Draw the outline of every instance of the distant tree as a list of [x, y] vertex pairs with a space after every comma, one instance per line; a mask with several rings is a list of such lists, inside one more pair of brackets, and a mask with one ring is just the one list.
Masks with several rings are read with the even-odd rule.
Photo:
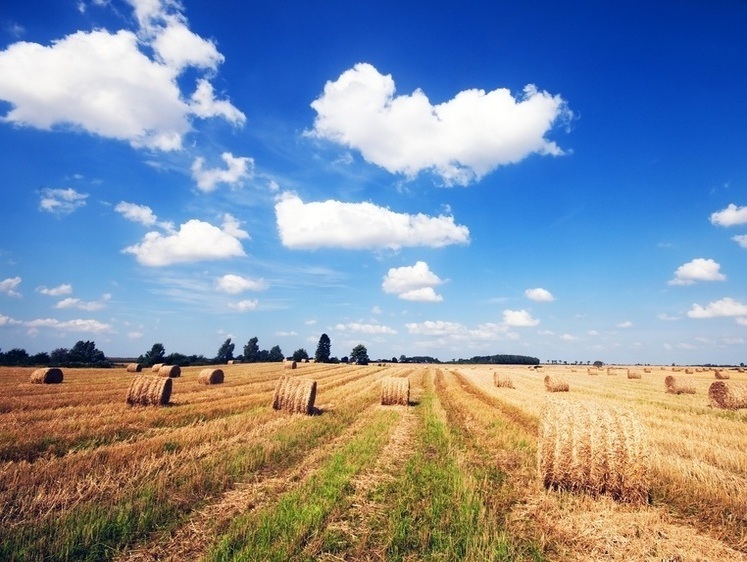
[[215, 358], [215, 364], [224, 364], [234, 359], [233, 352], [236, 344], [231, 343], [231, 338], [227, 338], [221, 346]]
[[56, 366], [61, 366], [65, 364], [67, 360], [68, 348], [58, 348], [53, 350], [50, 354], [50, 364]]
[[598, 360], [593, 362], [593, 366], [597, 368], [601, 368], [604, 364], [602, 361]]
[[243, 361], [250, 363], [257, 362], [260, 360], [259, 355], [260, 350], [258, 344], [258, 337], [252, 337], [244, 347], [243, 357]]
[[403, 354], [402, 354], [399, 359], [399, 362], [402, 363], [406, 363], [407, 361], [407, 357]]
[[258, 362], [269, 362], [270, 360], [270, 354], [268, 350], [262, 350], [258, 352], [257, 359]]
[[340, 360], [340, 363], [344, 363], [345, 364], [349, 363], [349, 358], [347, 356], [343, 356]]
[[10, 366], [24, 366], [30, 364], [30, 358], [28, 354], [25, 349], [18, 348], [14, 348], [9, 351], [3, 354], [3, 365]]
[[151, 349], [143, 355], [138, 358], [138, 362], [143, 364], [143, 366], [147, 367], [151, 367], [157, 363], [164, 363], [165, 349], [164, 345], [161, 343], [155, 343]]
[[398, 358], [397, 360], [396, 356], [393, 356], [391, 360], [392, 363], [398, 363]]
[[320, 337], [317, 348], [315, 354], [315, 360], [318, 362], [325, 363], [329, 362], [331, 350], [331, 341], [329, 337], [325, 332]]
[[84, 341], [80, 340], [67, 352], [67, 365], [83, 366], [110, 367], [111, 363], [106, 358], [104, 352], [96, 348], [95, 342], [91, 341]]
[[308, 360], [309, 358], [308, 352], [305, 349], [301, 348], [293, 352], [293, 353], [292, 357], [294, 361], [299, 362], [303, 360]]
[[268, 357], [269, 362], [281, 362], [285, 359], [281, 349], [277, 344], [271, 348], [269, 352]]
[[46, 352], [40, 352], [31, 357], [30, 358], [30, 364], [35, 366], [48, 365], [50, 364], [50, 355]]
[[176, 365], [182, 367], [189, 366], [191, 363], [189, 358], [185, 355], [181, 353], [174, 352], [164, 357], [162, 362], [168, 365]]
[[367, 365], [370, 361], [366, 347], [362, 344], [359, 344], [351, 350], [350, 357], [350, 361], [356, 363], [360, 365]]

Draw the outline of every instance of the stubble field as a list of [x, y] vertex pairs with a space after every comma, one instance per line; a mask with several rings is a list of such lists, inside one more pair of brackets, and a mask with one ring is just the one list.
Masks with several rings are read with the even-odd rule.
[[[186, 368], [174, 380], [170, 406], [132, 407], [124, 403], [133, 374], [122, 369], [65, 369], [63, 384], [30, 384], [31, 369], [0, 368], [0, 560], [208, 560], [351, 560], [668, 560], [747, 560], [747, 410], [730, 411], [710, 408], [707, 389], [714, 380], [714, 371], [631, 367], [642, 378], [629, 380], [626, 369], [588, 371], [586, 367], [544, 366], [368, 365], [301, 364], [294, 371], [268, 364], [224, 365], [225, 383], [207, 386], [197, 381], [200, 368]], [[546, 393], [543, 380], [547, 374], [565, 379], [571, 390], [552, 394], [555, 400], [589, 402], [632, 409], [645, 429], [650, 477], [650, 502], [640, 505], [616, 502], [606, 497], [544, 489], [537, 468], [538, 432]], [[276, 381], [283, 375], [317, 380], [316, 415], [291, 414], [271, 408]], [[384, 406], [380, 404], [381, 381], [386, 375], [410, 380], [410, 406]], [[695, 394], [667, 394], [663, 382], [668, 374], [693, 380]], [[494, 372], [510, 377], [514, 388], [495, 387]], [[731, 370], [731, 380], [747, 382], [747, 374]]]

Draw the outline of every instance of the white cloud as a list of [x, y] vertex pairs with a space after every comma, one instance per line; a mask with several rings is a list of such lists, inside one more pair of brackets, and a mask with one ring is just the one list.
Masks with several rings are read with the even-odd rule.
[[240, 228], [240, 221], [227, 212], [223, 216], [223, 220], [222, 229], [225, 233], [236, 238], [241, 239], [250, 239], [249, 233]]
[[570, 334], [565, 334], [559, 335], [559, 339], [560, 339], [565, 342], [572, 342], [577, 340], [578, 338]]
[[148, 232], [140, 243], [124, 248], [123, 253], [133, 254], [139, 263], [146, 266], [157, 267], [181, 263], [226, 259], [233, 257], [240, 257], [245, 255], [242, 245], [237, 237], [213, 225], [193, 218], [180, 226], [179, 231], [172, 234], [165, 235], [158, 232]]
[[275, 332], [275, 335], [279, 337], [294, 337], [298, 335], [297, 332], [293, 331], [277, 331], [279, 332]]
[[691, 310], [687, 312], [687, 317], [700, 319], [704, 318], [725, 317], [747, 317], [747, 304], [743, 304], [731, 298], [727, 297], [710, 303], [704, 307], [698, 304], [693, 304]]
[[393, 335], [397, 333], [395, 330], [388, 326], [375, 324], [367, 324], [352, 322], [353, 323], [341, 324], [337, 324], [335, 327], [336, 331], [345, 332], [361, 333], [371, 335]]
[[466, 244], [470, 241], [468, 227], [455, 224], [453, 217], [447, 216], [430, 217], [423, 214], [412, 215], [392, 212], [388, 209], [369, 203], [345, 203], [332, 200], [321, 202], [304, 203], [296, 194], [285, 193], [279, 199], [275, 206], [278, 231], [284, 246], [294, 249], [313, 249], [324, 247], [351, 249], [389, 249], [396, 250], [406, 247], [424, 246], [438, 248], [453, 244]]
[[536, 319], [532, 318], [531, 314], [525, 310], [507, 310], [509, 309], [503, 311], [503, 319], [504, 325], [512, 327], [532, 327], [537, 325], [541, 322]]
[[37, 287], [37, 292], [44, 295], [51, 296], [60, 296], [70, 294], [72, 293], [72, 285], [68, 284], [63, 284], [52, 288], [48, 288], [44, 286]]
[[2, 314], [0, 314], [0, 326], [5, 326], [20, 325], [23, 323], [22, 322], [9, 317]]
[[75, 332], [104, 333], [113, 332], [112, 327], [108, 324], [103, 323], [92, 319], [77, 319], [66, 321], [62, 321], [55, 319], [37, 319], [23, 323], [34, 331], [40, 328], [46, 328], [58, 330], [64, 332]]
[[743, 248], [747, 248], [747, 235], [738, 235], [731, 238], [735, 241]]
[[399, 298], [406, 300], [426, 302], [440, 302], [444, 299], [434, 291], [434, 287], [444, 283], [437, 275], [430, 271], [428, 264], [420, 260], [413, 266], [407, 266], [396, 268], [390, 268], [381, 285], [385, 293], [398, 294]]
[[242, 124], [246, 117], [228, 102], [214, 100], [211, 88], [203, 78], [192, 96], [182, 95], [177, 78], [189, 67], [210, 75], [223, 60], [212, 42], [202, 39], [187, 29], [185, 17], [169, 8], [179, 8], [175, 1], [132, 0], [141, 28], [135, 31], [123, 29], [113, 32], [106, 30], [78, 31], [46, 45], [28, 42], [16, 42], [0, 53], [0, 98], [13, 106], [1, 120], [15, 124], [48, 130], [63, 126], [108, 138], [126, 141], [135, 147], [144, 147], [166, 151], [180, 149], [185, 135], [191, 131], [191, 118], [219, 116], [235, 124]]
[[633, 324], [631, 321], [624, 321], [615, 325], [618, 328], [624, 328], [622, 329], [630, 328], [634, 325]]
[[105, 307], [107, 302], [111, 299], [111, 294], [103, 294], [101, 299], [97, 301], [83, 301], [78, 298], [68, 297], [58, 302], [54, 307], [58, 309], [78, 309], [88, 311], [94, 311], [99, 310]]
[[726, 276], [719, 272], [720, 265], [712, 259], [697, 258], [679, 267], [675, 272], [675, 277], [667, 283], [670, 285], [689, 285], [699, 281], [722, 281], [726, 279]]
[[261, 291], [267, 289], [268, 285], [263, 279], [255, 280], [243, 277], [233, 274], [227, 274], [216, 280], [216, 290], [230, 294], [237, 294], [246, 291]]
[[21, 297], [21, 294], [15, 290], [21, 282], [22, 278], [18, 276], [11, 278], [7, 278], [1, 281], [0, 282], [0, 293], [4, 293], [12, 297]]
[[736, 225], [747, 224], [747, 206], [739, 207], [733, 204], [729, 204], [726, 208], [720, 211], [712, 213], [710, 217], [710, 222], [715, 225], [727, 227]]
[[431, 170], [440, 176], [447, 185], [467, 185], [502, 165], [515, 163], [534, 153], [545, 155], [560, 155], [564, 152], [545, 136], [558, 121], [567, 120], [572, 116], [562, 97], [538, 91], [533, 85], [526, 86], [522, 94], [514, 98], [508, 89], [498, 89], [488, 92], [476, 89], [462, 91], [445, 103], [433, 105], [420, 88], [409, 95], [395, 95], [395, 86], [391, 75], [383, 75], [370, 64], [360, 63], [345, 72], [335, 81], [326, 83], [323, 94], [310, 105], [317, 113], [311, 136], [330, 140], [360, 151], [365, 159], [393, 173], [401, 173], [410, 178], [425, 170]]
[[193, 163], [191, 169], [193, 179], [196, 181], [198, 188], [205, 192], [209, 192], [214, 190], [218, 183], [224, 183], [230, 185], [241, 185], [241, 180], [251, 177], [253, 165], [253, 159], [246, 157], [234, 157], [230, 152], [224, 152], [221, 156], [227, 167], [226, 169], [214, 168], [208, 169], [204, 169], [204, 158], [200, 157], [196, 158]]
[[516, 339], [515, 335], [508, 332], [508, 328], [505, 324], [491, 323], [483, 323], [474, 328], [468, 328], [459, 322], [440, 321], [425, 321], [421, 323], [407, 323], [406, 327], [411, 335], [435, 338], [444, 345], [451, 343], [466, 343], [494, 341], [502, 339]]
[[68, 215], [86, 204], [87, 194], [80, 193], [71, 188], [63, 189], [43, 188], [39, 205], [40, 210], [61, 216]]
[[526, 297], [533, 301], [540, 302], [551, 302], [554, 300], [554, 296], [550, 292], [545, 289], [541, 288], [535, 288], [531, 289], [527, 289], [525, 292]]
[[247, 299], [234, 303], [230, 303], [229, 307], [234, 309], [240, 312], [244, 312], [253, 311], [257, 309], [259, 305], [258, 300], [254, 299]]

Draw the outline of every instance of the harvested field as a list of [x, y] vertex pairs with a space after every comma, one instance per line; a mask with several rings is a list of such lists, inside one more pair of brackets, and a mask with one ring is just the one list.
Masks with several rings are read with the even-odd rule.
[[[206, 390], [197, 367], [184, 368], [179, 378], [124, 374], [122, 370], [65, 369], [65, 384], [54, 387], [29, 383], [32, 369], [0, 369], [0, 501], [4, 507], [0, 529], [0, 560], [64, 559], [69, 560], [460, 560], [746, 560], [747, 522], [729, 514], [746, 513], [747, 455], [742, 442], [747, 410], [711, 408], [708, 395], [714, 372], [689, 373], [697, 393], [677, 395], [661, 392], [670, 370], [657, 368], [633, 384], [624, 376], [588, 376], [587, 370], [545, 365], [540, 371], [512, 365], [499, 369], [514, 383], [512, 391], [495, 385], [495, 366], [415, 365], [352, 366], [306, 363], [290, 376], [282, 363], [224, 365], [225, 381]], [[592, 458], [599, 442], [611, 456], [604, 469], [583, 473], [556, 468], [548, 489], [538, 463], [543, 447], [543, 401], [564, 402], [553, 430], [555, 448], [576, 442], [577, 458]], [[316, 381], [315, 415], [287, 415], [272, 408], [280, 379]], [[130, 407], [123, 401], [134, 378], [146, 376], [174, 385], [168, 407]], [[409, 381], [409, 408], [382, 406], [382, 382], [387, 377]], [[645, 436], [649, 484], [633, 487], [637, 455], [635, 435]], [[566, 380], [574, 392], [552, 395], [545, 393], [544, 376]], [[747, 383], [747, 375], [732, 371], [732, 383]], [[576, 417], [574, 404], [594, 404]], [[631, 488], [638, 490], [638, 500], [627, 500]], [[633, 434], [632, 415], [642, 431]], [[567, 486], [562, 478], [575, 474]]]

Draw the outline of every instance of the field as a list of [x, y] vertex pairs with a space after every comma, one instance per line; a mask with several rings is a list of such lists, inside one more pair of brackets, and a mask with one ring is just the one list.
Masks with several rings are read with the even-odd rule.
[[[211, 561], [248, 560], [409, 560], [652, 560], [747, 560], [747, 410], [729, 411], [709, 407], [708, 386], [715, 380], [713, 370], [630, 367], [642, 378], [629, 380], [626, 368], [589, 371], [586, 367], [548, 366], [344, 365], [302, 364], [292, 372], [277, 364], [224, 365], [225, 383], [205, 386], [197, 381], [200, 368], [186, 368], [174, 380], [170, 406], [131, 407], [124, 403], [133, 374], [122, 368], [101, 370], [65, 369], [63, 384], [30, 384], [31, 369], [0, 368], [0, 560], [202, 560]], [[606, 496], [545, 489], [537, 469], [538, 435], [544, 401], [548, 397], [628, 408], [642, 421], [649, 453], [650, 500], [643, 504], [617, 502]], [[293, 414], [271, 408], [276, 381], [284, 374], [318, 381], [314, 415]], [[380, 400], [382, 377], [406, 377], [410, 382], [410, 406], [382, 406]], [[663, 380], [669, 375], [692, 379], [695, 394], [666, 394]], [[564, 378], [570, 392], [547, 393], [543, 381], [546, 374]], [[498, 388], [493, 373], [509, 376], [514, 388]], [[731, 381], [747, 381], [747, 373], [730, 370]]]

